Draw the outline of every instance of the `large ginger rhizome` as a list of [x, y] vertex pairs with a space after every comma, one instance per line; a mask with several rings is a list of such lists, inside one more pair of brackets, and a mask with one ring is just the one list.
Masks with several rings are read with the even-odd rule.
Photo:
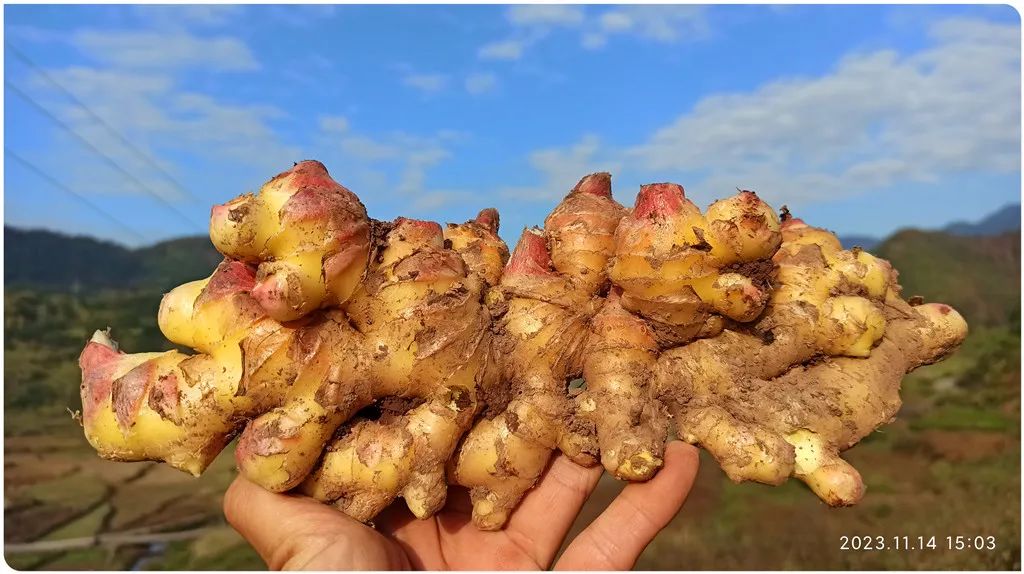
[[[752, 192], [743, 191], [700, 210], [675, 183], [643, 185], [631, 210], [613, 200], [609, 173], [586, 175], [548, 217], [543, 228], [525, 229], [512, 255], [498, 236], [498, 212], [487, 208], [472, 222], [445, 225], [402, 218], [388, 224], [369, 219], [357, 196], [335, 182], [320, 163], [308, 160], [275, 177], [259, 190], [212, 209], [211, 238], [226, 259], [209, 278], [179, 286], [162, 301], [158, 324], [169, 340], [198, 352], [123, 354], [105, 332], [97, 332], [81, 356], [83, 421], [89, 441], [103, 457], [119, 460], [159, 460], [198, 475], [238, 432], [236, 456], [241, 474], [272, 491], [298, 490], [367, 521], [400, 496], [421, 519], [443, 507], [449, 483], [469, 488], [477, 527], [500, 529], [558, 449], [580, 465], [600, 464], [620, 480], [648, 481], [662, 465], [665, 440], [674, 435], [709, 450], [731, 479], [777, 484], [794, 475], [831, 506], [856, 504], [865, 492], [859, 473], [838, 455], [896, 415], [903, 374], [948, 356], [967, 335], [964, 319], [947, 305], [904, 302], [891, 265], [860, 249], [844, 250], [833, 234], [774, 211]], [[583, 377], [582, 390], [568, 383]]]

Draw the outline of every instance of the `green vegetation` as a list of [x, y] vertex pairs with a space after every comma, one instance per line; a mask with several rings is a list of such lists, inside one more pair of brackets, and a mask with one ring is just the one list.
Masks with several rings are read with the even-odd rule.
[[61, 540], [92, 536], [102, 531], [104, 523], [111, 510], [109, 504], [104, 504], [99, 506], [80, 518], [62, 526], [46, 535], [43, 540]]
[[117, 325], [116, 337], [129, 348], [144, 349], [167, 349], [172, 347], [160, 334], [156, 324], [156, 313], [161, 293], [154, 291], [103, 291], [84, 295], [16, 289], [8, 289], [4, 298], [5, 322], [4, 411], [38, 409], [52, 414], [79, 405], [77, 378], [81, 378], [77, 365], [77, 357], [97, 326]]
[[940, 232], [905, 230], [897, 233], [872, 250], [874, 254], [887, 259], [899, 270], [904, 296], [921, 295], [928, 301], [941, 301], [956, 307], [972, 326], [1008, 324], [1014, 315], [1020, 319], [1020, 231], [987, 237], [959, 237]]
[[1005, 431], [1013, 427], [1013, 422], [1000, 413], [992, 410], [956, 405], [949, 405], [937, 409], [914, 421], [910, 427], [916, 430], [928, 429], [955, 430]]
[[57, 479], [32, 483], [21, 491], [24, 495], [41, 504], [66, 506], [73, 509], [85, 509], [104, 499], [107, 493], [107, 487], [102, 484], [81, 480], [73, 471]]
[[4, 226], [6, 264], [4, 268], [5, 287], [26, 287], [38, 290], [78, 293], [102, 289], [126, 289], [143, 288], [157, 290], [167, 290], [185, 281], [206, 276], [222, 258], [206, 237], [189, 237], [162, 242], [146, 248], [130, 249], [117, 244], [88, 237], [72, 236], [41, 230], [23, 230]]

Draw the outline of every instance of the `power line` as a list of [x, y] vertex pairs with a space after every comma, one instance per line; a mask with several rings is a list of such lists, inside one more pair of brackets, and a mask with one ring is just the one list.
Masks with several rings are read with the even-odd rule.
[[31, 162], [9, 148], [5, 147], [4, 153], [52, 185], [64, 191], [106, 219], [143, 243], [147, 241], [145, 237], [85, 197], [59, 181]]
[[135, 183], [144, 191], [156, 199], [185, 222], [200, 229], [204, 227], [197, 223], [124, 168], [108, 155], [73, 129], [30, 96], [8, 80], [5, 80], [5, 87], [17, 94], [38, 111], [47, 117], [105, 160], [108, 165]]
[[8, 51], [25, 64], [34, 70], [82, 109], [95, 121], [103, 126], [112, 134], [117, 137], [122, 144], [158, 171], [180, 191], [190, 199], [197, 202], [200, 200], [173, 176], [162, 167], [155, 159], [138, 148], [76, 96], [55, 79], [45, 70], [34, 62], [23, 52], [9, 42], [5, 42]]

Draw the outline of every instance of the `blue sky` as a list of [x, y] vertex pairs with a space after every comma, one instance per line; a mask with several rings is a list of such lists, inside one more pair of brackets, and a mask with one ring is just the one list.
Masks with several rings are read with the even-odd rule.
[[904, 6], [653, 6], [346, 6], [21, 6], [5, 6], [5, 223], [94, 235], [133, 244], [204, 232], [210, 206], [250, 190], [301, 158], [321, 159], [335, 178], [358, 193], [374, 217], [388, 219], [401, 215], [445, 221], [464, 221], [486, 205], [500, 208], [505, 240], [514, 241], [522, 227], [539, 223], [582, 174], [611, 170], [616, 197], [628, 206], [642, 182], [676, 180], [701, 207], [740, 188], [753, 189], [776, 207], [786, 204], [802, 218], [837, 231], [881, 236], [903, 226], [937, 227], [958, 219], [973, 220], [1020, 198], [1020, 17], [1010, 7]]

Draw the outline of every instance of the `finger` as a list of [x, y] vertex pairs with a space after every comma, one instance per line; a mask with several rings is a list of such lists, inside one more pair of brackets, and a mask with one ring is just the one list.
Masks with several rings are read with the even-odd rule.
[[344, 569], [393, 569], [407, 567], [408, 563], [399, 548], [378, 533], [331, 507], [304, 496], [271, 493], [239, 475], [225, 493], [224, 510], [226, 519], [257, 551], [271, 569], [316, 569], [321, 570]]
[[596, 487], [604, 469], [599, 466], [586, 468], [573, 463], [566, 456], [559, 454], [552, 462], [534, 489], [528, 492], [520, 504], [512, 513], [505, 529], [506, 534], [521, 547], [532, 555], [536, 562], [546, 568], [553, 560], [564, 539], [587, 499]]
[[373, 521], [376, 530], [388, 536], [401, 546], [411, 565], [413, 570], [424, 570], [447, 569], [444, 555], [441, 545], [437, 522], [433, 517], [426, 519], [417, 519], [408, 508], [404, 501], [398, 500], [382, 511]]
[[[394, 537], [400, 540], [407, 537], [408, 533], [429, 532], [432, 536], [437, 534], [437, 525], [434, 519], [421, 520], [415, 517], [403, 502], [397, 500], [379, 514], [373, 521], [374, 527], [377, 531]], [[471, 522], [472, 510], [472, 504], [467, 488], [449, 485], [445, 506], [434, 517], [446, 516], [453, 523], [461, 527]]]
[[698, 452], [696, 447], [675, 440], [666, 447], [664, 468], [651, 480], [645, 483], [628, 484], [610, 506], [570, 544], [555, 567], [560, 570], [623, 570], [632, 568], [639, 556], [654, 537], [678, 512], [692, 487], [699, 465]]

